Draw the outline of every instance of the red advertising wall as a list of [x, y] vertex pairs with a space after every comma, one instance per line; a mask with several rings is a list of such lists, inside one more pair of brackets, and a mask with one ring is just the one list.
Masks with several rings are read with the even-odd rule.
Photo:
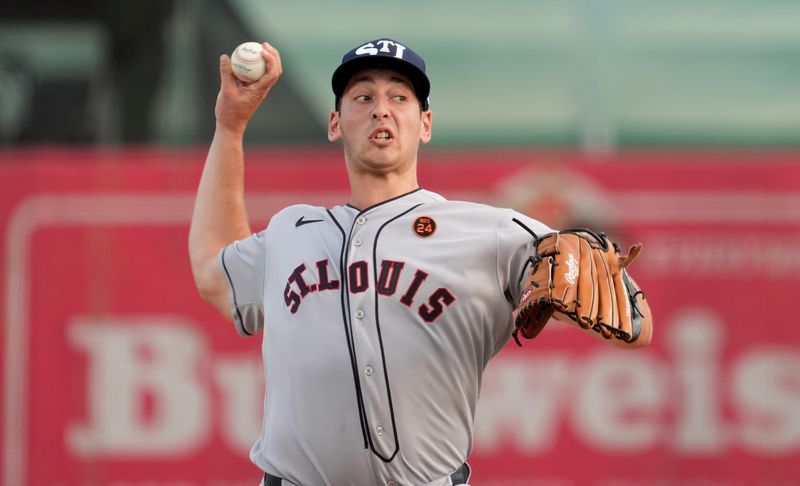
[[[646, 248], [631, 270], [645, 290], [656, 320], [654, 345], [639, 351], [620, 351], [563, 324], [549, 325], [540, 337], [519, 347], [512, 343], [493, 360], [486, 372], [471, 459], [474, 485], [787, 485], [800, 483], [800, 339], [791, 305], [800, 294], [800, 152], [785, 151], [630, 150], [604, 159], [589, 159], [568, 151], [503, 150], [459, 152], [431, 150], [421, 157], [421, 185], [453, 199], [467, 199], [514, 207], [557, 227], [591, 225], [625, 244], [642, 241]], [[193, 198], [204, 155], [203, 150], [133, 150], [111, 151], [31, 149], [0, 151], [0, 285], [2, 317], [2, 432], [0, 485], [227, 486], [257, 484], [259, 473], [246, 457], [259, 429], [263, 388], [258, 339], [245, 340], [195, 294], [186, 253], [186, 239]], [[296, 201], [330, 206], [347, 200], [346, 179], [338, 151], [248, 151], [248, 203], [254, 229], [262, 227], [272, 212]]]

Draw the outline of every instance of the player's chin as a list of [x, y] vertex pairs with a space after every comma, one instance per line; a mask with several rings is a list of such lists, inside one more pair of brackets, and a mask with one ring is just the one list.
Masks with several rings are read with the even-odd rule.
[[378, 144], [370, 142], [364, 149], [365, 158], [372, 159], [377, 163], [386, 164], [384, 163], [389, 163], [394, 159], [398, 158], [400, 151], [396, 143], [386, 144]]
[[370, 153], [362, 158], [362, 164], [367, 171], [376, 174], [383, 174], [390, 173], [397, 170], [398, 166], [400, 165], [398, 157], [384, 150], [377, 153]]

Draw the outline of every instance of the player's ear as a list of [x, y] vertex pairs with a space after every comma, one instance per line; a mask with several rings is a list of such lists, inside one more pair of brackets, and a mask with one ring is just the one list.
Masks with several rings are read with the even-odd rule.
[[428, 110], [421, 113], [421, 130], [420, 139], [422, 143], [427, 143], [431, 140], [432, 134], [432, 111]]
[[330, 114], [328, 130], [328, 138], [330, 142], [334, 142], [338, 141], [341, 137], [339, 126], [339, 111], [332, 111]]

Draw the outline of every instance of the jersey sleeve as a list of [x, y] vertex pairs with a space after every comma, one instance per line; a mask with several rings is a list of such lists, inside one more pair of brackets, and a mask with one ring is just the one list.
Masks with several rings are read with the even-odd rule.
[[539, 237], [555, 231], [543, 223], [513, 210], [509, 210], [500, 223], [498, 234], [498, 279], [513, 309], [519, 300], [520, 293], [524, 287], [524, 282], [530, 263], [529, 257], [534, 254], [535, 235]]
[[219, 261], [220, 268], [230, 287], [232, 307], [231, 311], [237, 332], [244, 337], [255, 335], [263, 329], [264, 319], [263, 298], [265, 275], [265, 257], [264, 230], [245, 239], [234, 242], [226, 247], [220, 252]]

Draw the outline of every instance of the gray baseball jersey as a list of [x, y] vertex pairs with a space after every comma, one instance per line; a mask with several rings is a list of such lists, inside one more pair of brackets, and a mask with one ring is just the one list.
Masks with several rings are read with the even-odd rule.
[[513, 329], [512, 314], [533, 239], [520, 223], [540, 235], [553, 230], [513, 210], [447, 200], [432, 192], [420, 189], [361, 211], [348, 205], [328, 209], [306, 205], [291, 206], [274, 215], [265, 231], [227, 246], [221, 253], [220, 266], [231, 286], [235, 326], [240, 334], [253, 335], [263, 330], [262, 350], [266, 384], [263, 431], [251, 451], [251, 460], [265, 471], [299, 485], [450, 485], [450, 475], [462, 465], [471, 451], [474, 416], [484, 367], [509, 339]]

